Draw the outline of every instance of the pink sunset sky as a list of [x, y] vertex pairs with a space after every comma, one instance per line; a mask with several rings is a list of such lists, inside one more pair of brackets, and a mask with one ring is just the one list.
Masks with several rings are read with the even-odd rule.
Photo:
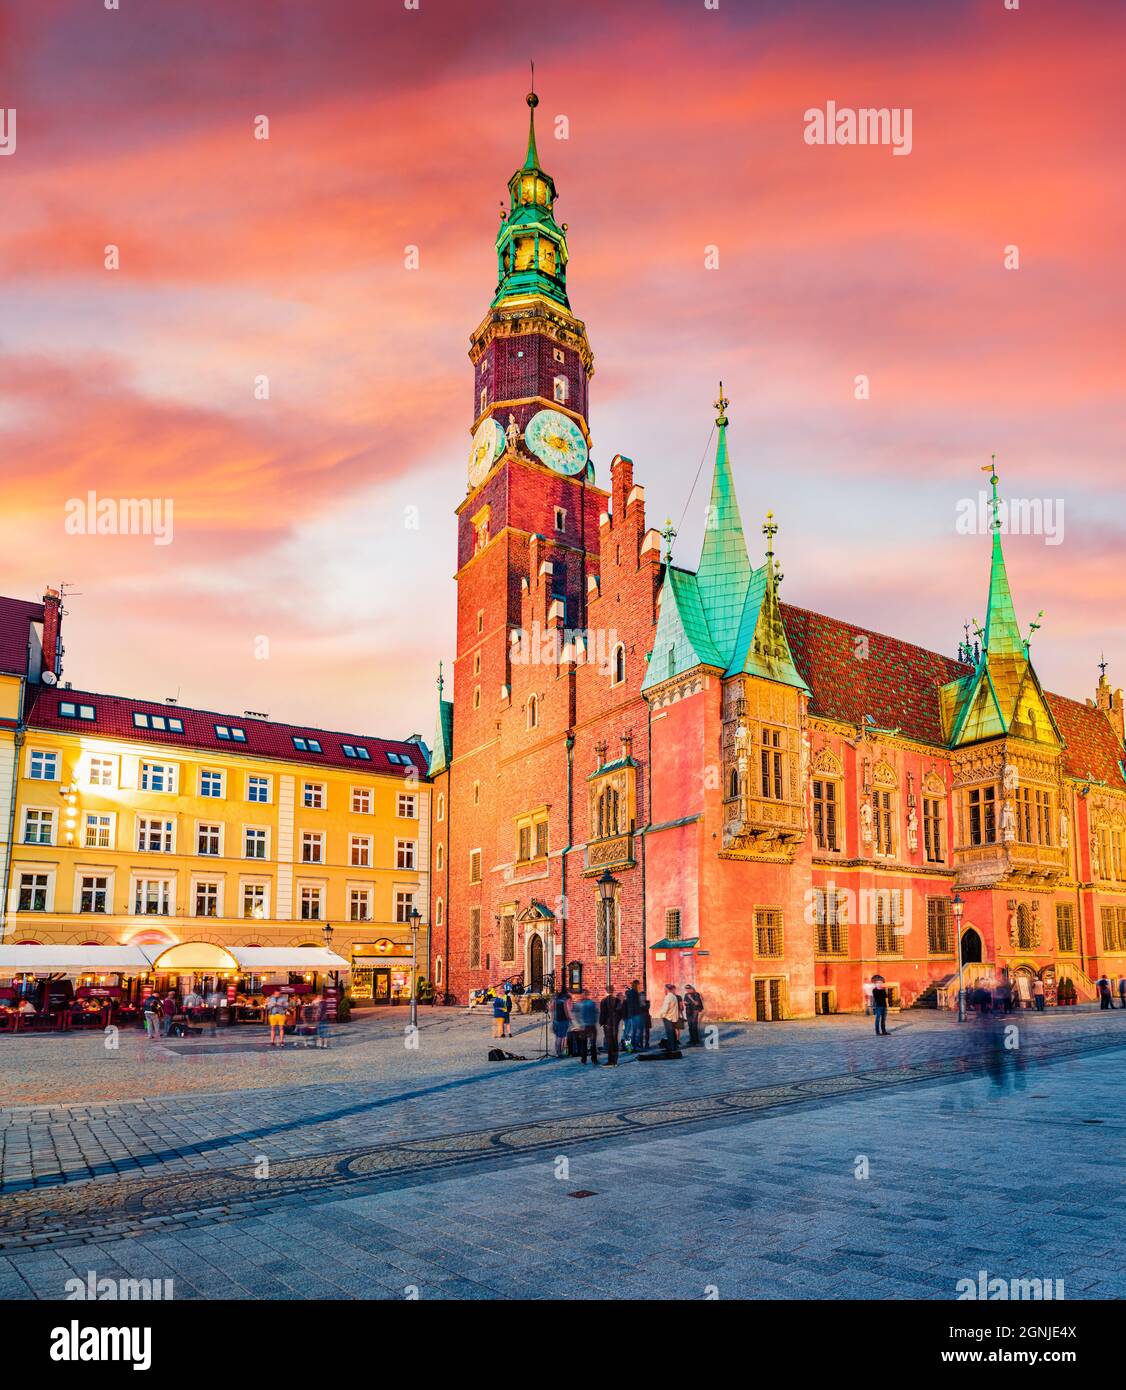
[[[591, 424], [600, 483], [615, 452], [632, 456], [653, 525], [682, 518], [676, 560], [696, 565], [709, 469], [690, 495], [724, 378], [737, 487], [753, 556], [763, 513], [775, 511], [787, 600], [953, 653], [966, 619], [985, 617], [988, 539], [956, 530], [959, 500], [976, 496], [992, 451], [1007, 494], [1064, 503], [1064, 540], [1011, 536], [1006, 549], [1021, 623], [1046, 610], [1033, 653], [1044, 684], [1078, 698], [1092, 693], [1101, 649], [1116, 683], [1126, 684], [1123, 462], [1123, 7], [1110, 3], [805, 3], [528, 3], [376, 0], [201, 0], [107, 10], [90, 0], [38, 0], [0, 18], [0, 107], [17, 109], [18, 147], [0, 162], [0, 593], [27, 598], [68, 580], [65, 676], [79, 686], [391, 736], [433, 732], [436, 664], [454, 651], [454, 509], [463, 496], [473, 389], [466, 342], [493, 294], [498, 203], [525, 149], [529, 57], [536, 59], [541, 160], [559, 185], [558, 216], [570, 224], [569, 294], [595, 349]], [[913, 151], [806, 145], [803, 113], [828, 103], [911, 108]], [[172, 498], [174, 542], [66, 534], [67, 499]], [[104, 269], [106, 245], [120, 247], [120, 270]], [[870, 400], [853, 398], [858, 374], [870, 377]], [[269, 117], [269, 141], [254, 139], [256, 116]], [[1019, 270], [1004, 268], [1006, 246], [1019, 247]], [[419, 269], [404, 268], [406, 246], [418, 245]]]

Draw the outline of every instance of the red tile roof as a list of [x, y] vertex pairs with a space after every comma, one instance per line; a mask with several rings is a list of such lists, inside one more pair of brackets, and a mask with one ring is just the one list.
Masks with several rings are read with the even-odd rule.
[[1126, 788], [1126, 780], [1123, 776], [1121, 760], [1126, 756], [1105, 713], [1098, 708], [1058, 695], [1046, 693], [1047, 701], [1065, 742], [1063, 761], [1066, 772], [1078, 778], [1086, 778], [1088, 774], [1120, 790]]
[[796, 665], [812, 694], [811, 710], [813, 714], [862, 726], [867, 715], [881, 729], [900, 729], [904, 736], [943, 746], [937, 692], [937, 687], [970, 672], [971, 667], [913, 644], [804, 609], [782, 604], [783, 620]]
[[[904, 736], [943, 747], [937, 690], [940, 685], [969, 673], [973, 668], [943, 655], [818, 613], [782, 604], [783, 618], [796, 666], [812, 692], [811, 713], [861, 727], [868, 714], [880, 729], [900, 729]], [[1126, 789], [1120, 761], [1126, 756], [1106, 715], [1096, 707], [1044, 692], [1065, 742], [1063, 762], [1066, 773], [1081, 779], [1090, 774], [1118, 789]]]
[[[76, 690], [41, 687], [28, 716], [28, 727], [105, 735], [109, 737], [230, 754], [234, 753], [360, 771], [406, 775], [412, 768], [389, 760], [388, 753], [410, 759], [420, 776], [426, 774], [426, 757], [417, 744], [293, 725], [263, 719], [219, 713], [170, 704]], [[133, 717], [135, 712], [183, 721], [184, 733], [136, 727]], [[93, 705], [96, 719], [89, 721], [58, 714], [60, 703]], [[323, 751], [319, 754], [296, 749], [293, 737], [318, 740]], [[245, 742], [219, 739], [216, 726], [244, 730]], [[371, 760], [349, 757], [343, 752], [344, 745], [367, 748]]]
[[43, 622], [44, 612], [42, 604], [4, 597], [0, 597], [0, 673], [24, 676], [27, 671], [30, 622]]

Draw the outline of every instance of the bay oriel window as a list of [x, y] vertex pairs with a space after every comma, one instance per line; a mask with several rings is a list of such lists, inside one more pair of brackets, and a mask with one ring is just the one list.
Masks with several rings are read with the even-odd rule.
[[968, 823], [969, 843], [974, 846], [991, 845], [997, 843], [996, 786], [990, 785], [983, 787], [971, 788], [966, 795], [966, 801], [968, 812]]

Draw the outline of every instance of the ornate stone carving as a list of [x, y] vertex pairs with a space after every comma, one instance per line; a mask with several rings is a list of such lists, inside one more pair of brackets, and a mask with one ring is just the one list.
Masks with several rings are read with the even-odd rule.
[[909, 850], [913, 852], [918, 849], [918, 818], [914, 806], [908, 811], [907, 824], [907, 834]]

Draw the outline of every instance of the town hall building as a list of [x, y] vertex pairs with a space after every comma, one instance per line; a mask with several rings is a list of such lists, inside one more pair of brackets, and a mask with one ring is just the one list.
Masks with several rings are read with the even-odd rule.
[[555, 187], [536, 150], [533, 93], [526, 160], [509, 181], [510, 204], [497, 233], [497, 292], [470, 342], [474, 395], [467, 493], [458, 505], [457, 622], [452, 701], [442, 695], [432, 758], [431, 971], [438, 989], [460, 1002], [474, 989], [510, 980], [601, 990], [640, 978], [655, 1001], [666, 983], [698, 985], [711, 1016], [766, 1020], [861, 1008], [864, 983], [880, 975], [901, 1005], [949, 1001], [961, 958], [964, 978], [1044, 979], [1050, 1001], [1092, 997], [1095, 976], [1126, 971], [1126, 775], [1122, 696], [1101, 673], [1094, 699], [1082, 703], [1042, 690], [1013, 604], [1002, 550], [999, 480], [994, 471], [986, 622], [953, 658], [781, 601], [776, 522], [769, 513], [748, 542], [737, 500], [722, 386], [706, 533], [696, 569], [680, 566], [646, 518], [644, 491], [628, 458], [615, 455], [603, 487], [589, 458], [589, 390], [594, 363], [585, 327], [569, 307], [567, 227], [554, 218]]

